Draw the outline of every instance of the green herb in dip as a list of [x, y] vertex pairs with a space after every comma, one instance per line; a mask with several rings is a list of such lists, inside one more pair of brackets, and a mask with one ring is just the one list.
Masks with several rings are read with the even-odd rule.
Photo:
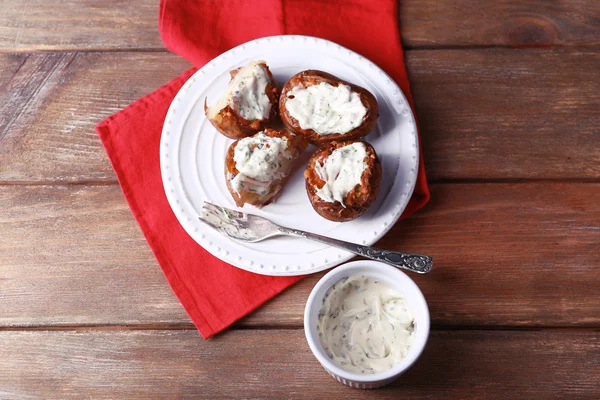
[[335, 364], [348, 371], [363, 374], [372, 374], [389, 370], [400, 362], [408, 353], [414, 338], [414, 319], [405, 298], [397, 291], [380, 281], [366, 276], [355, 276], [340, 280], [326, 292], [319, 314], [317, 328], [321, 345], [328, 356]]

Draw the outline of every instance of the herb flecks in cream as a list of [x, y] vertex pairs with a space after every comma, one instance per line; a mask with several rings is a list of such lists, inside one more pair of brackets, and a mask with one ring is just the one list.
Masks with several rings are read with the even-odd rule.
[[240, 115], [245, 120], [250, 121], [268, 119], [272, 105], [266, 93], [266, 89], [269, 79], [266, 69], [260, 62], [254, 61], [238, 70], [234, 78], [230, 82], [226, 94], [222, 97], [213, 105], [208, 108], [208, 115], [211, 117], [217, 114], [228, 105]]
[[413, 342], [414, 336], [414, 319], [406, 300], [401, 294], [384, 283], [370, 277], [357, 276], [341, 279], [327, 291], [319, 314], [317, 329], [321, 345], [328, 356], [335, 364], [348, 371], [363, 374], [372, 374], [382, 372], [392, 368], [405, 358]]
[[239, 173], [235, 176], [231, 182], [232, 187], [238, 194], [242, 188], [263, 195], [267, 194], [270, 184], [273, 180], [280, 179], [286, 175], [287, 171], [287, 166], [291, 157], [286, 150], [288, 147], [288, 142], [287, 138], [272, 137], [268, 136], [262, 131], [255, 135], [239, 140], [234, 150], [234, 157], [235, 166]]
[[346, 133], [360, 126], [368, 110], [362, 102], [359, 94], [352, 91], [350, 86], [342, 84], [335, 86], [325, 82], [306, 87], [301, 86], [293, 88], [287, 95], [285, 106], [290, 115], [297, 120], [302, 129], [311, 129], [321, 135], [325, 135], [337, 133]]
[[344, 206], [344, 200], [348, 193], [361, 183], [361, 179], [366, 167], [365, 159], [367, 156], [366, 147], [363, 143], [357, 142], [334, 150], [326, 159], [322, 166], [319, 161], [316, 164], [315, 169], [320, 178], [325, 181], [325, 185], [316, 191], [317, 196], [323, 200], [332, 203], [336, 201], [340, 203]]

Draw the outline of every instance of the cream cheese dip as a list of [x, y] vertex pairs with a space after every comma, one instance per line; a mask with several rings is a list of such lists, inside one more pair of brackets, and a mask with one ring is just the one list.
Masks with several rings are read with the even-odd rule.
[[256, 135], [239, 140], [234, 152], [234, 159], [236, 168], [239, 172], [231, 182], [232, 188], [239, 194], [242, 188], [263, 195], [267, 194], [273, 180], [280, 179], [286, 175], [287, 171], [287, 166], [292, 158], [290, 154], [286, 151], [288, 147], [288, 142], [287, 138], [271, 137], [262, 132], [256, 133]]
[[342, 84], [335, 86], [325, 82], [306, 88], [301, 86], [293, 88], [289, 93], [285, 106], [290, 115], [297, 120], [302, 129], [311, 129], [321, 135], [346, 133], [360, 126], [368, 110], [362, 102], [359, 94], [352, 91], [350, 86]]
[[379, 280], [363, 276], [351, 276], [336, 282], [325, 294], [318, 318], [317, 329], [321, 345], [329, 358], [338, 366], [348, 371], [363, 374], [373, 374], [391, 369], [405, 357], [413, 342], [415, 325], [413, 316], [403, 295]]
[[324, 164], [316, 163], [315, 169], [321, 179], [325, 181], [325, 185], [317, 191], [317, 196], [323, 200], [332, 203], [337, 201], [345, 208], [344, 200], [348, 193], [361, 183], [361, 179], [366, 167], [365, 158], [367, 158], [366, 146], [360, 142], [356, 142], [333, 151], [326, 160]]
[[266, 89], [270, 80], [264, 65], [264, 61], [252, 61], [247, 65], [239, 69], [229, 84], [225, 95], [218, 100], [214, 105], [208, 107], [207, 115], [213, 119], [224, 107], [229, 106], [239, 114], [245, 120], [250, 121], [268, 119], [272, 105], [266, 93]]

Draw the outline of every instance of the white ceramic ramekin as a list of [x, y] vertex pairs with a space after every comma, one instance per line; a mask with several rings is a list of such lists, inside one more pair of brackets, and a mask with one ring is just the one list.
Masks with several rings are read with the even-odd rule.
[[[424, 297], [417, 285], [404, 273], [396, 268], [379, 262], [367, 260], [362, 260], [345, 264], [335, 268], [325, 275], [315, 286], [310, 294], [306, 305], [304, 317], [304, 328], [307, 341], [313, 353], [326, 371], [337, 380], [345, 385], [362, 389], [373, 389], [390, 383], [396, 379], [409, 368], [420, 356], [426, 344], [429, 335], [430, 325], [430, 317], [428, 307]], [[336, 282], [346, 277], [359, 275], [374, 278], [387, 283], [391, 287], [399, 291], [408, 301], [415, 320], [415, 336], [413, 344], [405, 358], [399, 364], [387, 371], [375, 374], [364, 375], [347, 371], [334, 364], [324, 352], [320, 343], [316, 326], [323, 297], [328, 289]]]

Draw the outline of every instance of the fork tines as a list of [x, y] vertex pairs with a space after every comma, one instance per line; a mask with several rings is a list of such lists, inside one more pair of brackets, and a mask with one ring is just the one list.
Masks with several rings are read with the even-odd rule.
[[212, 203], [205, 201], [203, 207], [203, 212], [223, 214], [228, 217], [233, 218], [245, 218], [245, 214], [241, 212], [224, 207], [216, 205]]
[[228, 227], [233, 226], [238, 227], [241, 221], [245, 220], [245, 214], [240, 212], [216, 205], [208, 202], [204, 202], [201, 215], [199, 217], [200, 219], [214, 228], [230, 235], [231, 233]]

